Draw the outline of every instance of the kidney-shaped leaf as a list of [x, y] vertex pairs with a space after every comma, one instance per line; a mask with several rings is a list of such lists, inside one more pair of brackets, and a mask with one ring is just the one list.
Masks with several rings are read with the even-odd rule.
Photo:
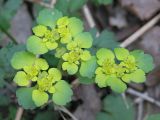
[[25, 66], [32, 65], [34, 62], [36, 58], [36, 56], [31, 53], [24, 51], [19, 51], [21, 52], [16, 52], [13, 56], [11, 60], [11, 64], [13, 68], [18, 69], [20, 69], [24, 67]]
[[33, 88], [20, 88], [16, 91], [16, 95], [18, 100], [19, 105], [20, 105], [25, 109], [32, 109], [36, 108], [36, 105], [34, 103], [32, 99], [32, 91], [35, 89]]
[[103, 101], [103, 109], [108, 117], [109, 120], [135, 120], [134, 109], [132, 104], [130, 100], [128, 98], [127, 101], [128, 106], [126, 105], [124, 100], [123, 99], [120, 95], [110, 95], [106, 97]]
[[159, 120], [160, 118], [160, 114], [155, 114], [148, 116], [146, 120]]
[[82, 62], [81, 66], [79, 72], [80, 70], [80, 75], [84, 77], [92, 78], [94, 76], [95, 72], [95, 71], [97, 67], [96, 56], [95, 58], [94, 56], [90, 58], [90, 60]]
[[151, 55], [147, 54], [144, 54], [143, 51], [137, 50], [134, 51], [130, 53], [135, 57], [138, 67], [144, 71], [146, 73], [147, 73], [153, 69], [154, 67], [153, 59]]
[[52, 98], [53, 102], [58, 105], [64, 105], [70, 101], [71, 101], [71, 97], [73, 94], [73, 93], [68, 83], [63, 80], [59, 81], [58, 83], [56, 83], [55, 87], [56, 91], [53, 95]]
[[45, 43], [38, 37], [33, 35], [34, 36], [30, 36], [27, 41], [27, 50], [33, 53], [34, 54], [43, 54], [47, 52], [48, 52], [48, 48], [47, 48]]
[[48, 26], [52, 28], [56, 25], [56, 21], [61, 17], [62, 17], [62, 13], [55, 9], [46, 9], [42, 10], [39, 14], [39, 15], [37, 19], [38, 24], [45, 25], [43, 26]]

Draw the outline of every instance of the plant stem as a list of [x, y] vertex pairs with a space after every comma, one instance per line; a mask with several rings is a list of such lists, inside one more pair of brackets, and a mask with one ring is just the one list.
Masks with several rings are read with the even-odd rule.
[[67, 114], [74, 120], [78, 120], [68, 109], [63, 106], [61, 106], [55, 105], [55, 110], [58, 110], [63, 112]]
[[18, 43], [14, 37], [6, 30], [2, 27], [0, 26], [1, 31], [5, 33], [10, 39], [14, 44], [18, 44]]
[[21, 120], [23, 113], [24, 109], [21, 107], [19, 107], [17, 111], [15, 120]]

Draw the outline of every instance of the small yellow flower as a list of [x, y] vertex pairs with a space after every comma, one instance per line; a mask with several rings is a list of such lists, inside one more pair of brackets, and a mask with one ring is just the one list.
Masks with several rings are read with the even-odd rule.
[[15, 76], [14, 81], [20, 86], [28, 86], [31, 80], [32, 81], [34, 82], [37, 81], [39, 73], [41, 70], [47, 70], [48, 68], [49, 67], [47, 62], [45, 62], [47, 61], [41, 58], [36, 58], [33, 65], [28, 66], [24, 66], [23, 69], [25, 71], [21, 71], [17, 72], [17, 74]]
[[[56, 82], [60, 81], [62, 76], [60, 71], [56, 68], [51, 68], [47, 71], [49, 72], [45, 71], [43, 71], [39, 73], [37, 81], [37, 85], [36, 89], [34, 89], [32, 93], [32, 97], [34, 101], [37, 106], [40, 106], [47, 102], [49, 97], [48, 98], [48, 94], [47, 92], [51, 93], [52, 94], [56, 93], [56, 89], [55, 86]], [[38, 100], [37, 98], [38, 96]]]

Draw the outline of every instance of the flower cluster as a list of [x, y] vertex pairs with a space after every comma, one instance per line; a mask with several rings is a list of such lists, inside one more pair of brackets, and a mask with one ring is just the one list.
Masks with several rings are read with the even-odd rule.
[[[92, 38], [90, 34], [86, 32], [82, 32], [83, 30], [83, 25], [81, 21], [79, 19], [75, 18], [62, 17], [57, 20], [57, 27], [58, 33], [59, 33], [61, 38], [60, 41], [62, 44], [66, 44], [65, 48], [64, 47], [57, 49], [57, 56], [62, 56], [62, 58], [64, 61], [62, 65], [62, 69], [65, 70], [67, 70], [68, 74], [72, 75], [76, 73], [77, 73], [78, 69], [78, 65], [79, 65], [81, 61], [85, 61], [89, 60], [91, 56], [89, 51], [87, 50], [83, 50], [86, 48], [90, 48], [92, 45]], [[65, 49], [65, 51], [63, 50]]]
[[[17, 69], [21, 69], [21, 71], [18, 71], [14, 78], [15, 83], [20, 86], [27, 87], [31, 86], [33, 83], [37, 83], [35, 84], [34, 85], [34, 89], [32, 93], [32, 98], [36, 106], [40, 106], [48, 102], [49, 97], [48, 93], [52, 94], [53, 98], [52, 96], [53, 101], [55, 98], [54, 96], [56, 95], [60, 88], [61, 89], [62, 89], [61, 86], [68, 86], [68, 83], [64, 82], [66, 81], [61, 80], [62, 76], [60, 71], [56, 68], [49, 68], [49, 66], [46, 60], [41, 58], [36, 58], [35, 55], [25, 51], [20, 51], [22, 52], [17, 52], [14, 56], [11, 62], [12, 62], [13, 67]], [[67, 101], [59, 103], [60, 102], [54, 101], [55, 103], [60, 104], [66, 104]], [[24, 62], [24, 58], [25, 59], [29, 60], [23, 64], [21, 63]], [[64, 91], [65, 90], [61, 90], [61, 94], [65, 94]], [[68, 97], [69, 97], [72, 95], [72, 91], [71, 91]], [[63, 84], [59, 86], [61, 87], [55, 87], [58, 85], [62, 83]], [[38, 98], [40, 99], [37, 99]]]
[[91, 57], [91, 55], [89, 51], [87, 50], [83, 50], [86, 48], [90, 48], [92, 45], [92, 38], [90, 34], [86, 32], [82, 32], [84, 33], [80, 33], [76, 36], [75, 36], [74, 40], [67, 44], [67, 48], [68, 52], [63, 55], [62, 57], [65, 62], [62, 65], [63, 70], [67, 70], [68, 73], [72, 75], [73, 74], [75, 74], [78, 70], [78, 65], [79, 65], [81, 61], [86, 61], [90, 59]]
[[16, 77], [15, 75], [14, 81], [20, 86], [29, 86], [30, 82], [30, 80], [34, 82], [38, 80], [38, 76], [40, 71], [43, 70], [49, 69], [47, 68], [49, 67], [47, 62], [43, 59], [42, 58], [38, 58], [34, 61], [33, 65], [28, 66], [24, 66], [22, 69], [24, 70], [22, 71], [17, 72]]
[[[27, 47], [28, 51], [29, 51], [35, 54], [43, 54], [47, 52], [49, 51], [47, 50], [53, 50], [57, 48], [62, 46], [62, 44], [65, 44], [70, 42], [73, 38], [75, 36], [79, 33], [82, 32], [83, 28], [82, 24], [80, 20], [74, 17], [70, 18], [66, 17], [61, 17], [56, 21], [56, 25], [53, 27], [42, 25], [38, 25], [33, 28], [33, 31], [34, 35], [30, 36], [28, 40], [27, 41]], [[37, 45], [39, 46], [35, 46], [35, 44]], [[42, 50], [39, 50], [40, 49]]]
[[[33, 33], [36, 34], [30, 37], [29, 38], [27, 42], [27, 50], [35, 54], [43, 54], [47, 52], [49, 51], [47, 50], [52, 50], [56, 49], [56, 51], [55, 56], [64, 60], [64, 64], [63, 62], [62, 67], [63, 70], [67, 70], [68, 74], [72, 75], [77, 73], [79, 64], [80, 66], [81, 61], [86, 61], [90, 59], [91, 55], [89, 51], [84, 49], [90, 48], [92, 45], [92, 38], [90, 34], [86, 32], [83, 32], [83, 25], [81, 21], [77, 18], [73, 17], [70, 18], [66, 16], [64, 17], [62, 17], [58, 18], [54, 27], [45, 26], [43, 25], [39, 25], [33, 28]], [[35, 46], [35, 44], [37, 45], [39, 46]]]
[[[136, 54], [134, 54], [138, 51], [129, 52], [127, 49], [123, 48], [115, 48], [114, 50], [114, 54], [111, 50], [104, 48], [99, 49], [96, 54], [98, 60], [97, 61], [98, 65], [99, 65], [95, 72], [96, 76], [95, 81], [98, 85], [99, 87], [103, 87], [110, 86], [113, 90], [117, 91], [122, 92], [126, 89], [126, 84], [124, 83], [128, 83], [132, 81], [137, 83], [141, 83], [145, 81], [146, 77], [145, 76], [145, 69], [142, 68], [144, 67], [139, 66], [139, 62], [137, 58], [136, 60]], [[122, 88], [117, 87], [115, 86], [116, 84], [122, 87]]]

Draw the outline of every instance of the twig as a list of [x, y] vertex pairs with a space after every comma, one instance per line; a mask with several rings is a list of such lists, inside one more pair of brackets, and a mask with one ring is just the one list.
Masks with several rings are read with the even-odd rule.
[[120, 46], [122, 47], [126, 47], [135, 41], [146, 32], [151, 28], [159, 21], [160, 17], [160, 13], [157, 15], [148, 22], [133, 34], [128, 38], [125, 40], [124, 39], [124, 43], [123, 41]]
[[[147, 23], [134, 33], [128, 38], [125, 40], [119, 45], [122, 47], [126, 47], [128, 46], [135, 41], [147, 31], [151, 28], [159, 21], [160, 17], [160, 13], [153, 18]], [[96, 26], [95, 22], [89, 9], [87, 5], [84, 5], [83, 10], [84, 15], [90, 27], [92, 28]]]
[[[126, 47], [132, 43], [133, 42], [137, 40], [137, 38], [139, 38], [141, 36], [152, 27], [159, 21], [160, 17], [160, 13], [157, 15], [147, 23], [143, 26], [137, 31], [122, 43], [119, 45], [122, 47]], [[155, 100], [152, 98], [139, 92], [132, 89], [128, 89], [128, 91], [127, 92], [131, 94], [135, 94], [134, 95], [144, 99], [144, 100], [148, 100], [147, 101], [155, 104], [160, 107], [160, 102]], [[84, 16], [85, 16], [88, 23], [91, 28], [94, 27], [96, 26], [94, 25], [96, 25], [91, 13], [87, 5], [86, 4], [83, 8], [83, 10]]]
[[[139, 104], [141, 102], [142, 98], [140, 97], [136, 97], [138, 98], [134, 99], [133, 103], [135, 104]], [[145, 93], [147, 92], [143, 93], [143, 94], [147, 94]]]
[[74, 80], [71, 84], [71, 88], [75, 88], [77, 85], [78, 87], [80, 83], [79, 82], [78, 78]]
[[144, 105], [143, 107], [144, 100], [142, 98], [139, 102], [138, 106], [138, 110], [137, 115], [138, 113], [137, 118], [137, 120], [142, 120], [143, 116], [143, 109]]
[[86, 19], [88, 23], [90, 28], [92, 28], [96, 26], [95, 22], [89, 9], [87, 5], [84, 5], [82, 10]]
[[21, 107], [19, 107], [16, 114], [15, 120], [21, 120], [24, 109]]
[[52, 7], [50, 8], [53, 8], [56, 2], [56, 0], [51, 0], [50, 6]]
[[41, 1], [33, 0], [24, 0], [26, 1], [39, 4], [40, 5], [47, 8], [53, 8], [54, 3], [55, 5], [55, 0], [51, 0], [51, 3], [49, 4]]
[[64, 116], [61, 111], [58, 111], [61, 116], [63, 119], [63, 120], [67, 120]]
[[[66, 110], [68, 109], [63, 106], [59, 106], [55, 104], [54, 103], [55, 110], [60, 111], [61, 111], [67, 114], [74, 120], [79, 120], [68, 110]], [[53, 102], [54, 101], [50, 100], [46, 103], [49, 104]], [[72, 85], [71, 87], [73, 87]], [[79, 82], [78, 83], [79, 85]]]
[[5, 86], [12, 92], [15, 93], [16, 89], [13, 85], [10, 84], [6, 81], [4, 81]]
[[59, 106], [55, 105], [55, 110], [59, 110], [67, 114], [74, 120], [78, 120], [70, 111], [63, 106]]
[[151, 97], [150, 97], [146, 94], [145, 93], [141, 93], [133, 89], [129, 88], [128, 89], [126, 92], [130, 94], [141, 98], [149, 102], [158, 106], [159, 108], [160, 106], [160, 102]]
[[[15, 120], [21, 120], [22, 114], [23, 116], [24, 109], [22, 107], [18, 107], [18, 109], [16, 115]], [[31, 81], [28, 86], [26, 87], [30, 87], [31, 85]]]
[[129, 105], [127, 99], [126, 98], [126, 94], [124, 93], [120, 94], [122, 95], [122, 97], [127, 109], [129, 109]]

